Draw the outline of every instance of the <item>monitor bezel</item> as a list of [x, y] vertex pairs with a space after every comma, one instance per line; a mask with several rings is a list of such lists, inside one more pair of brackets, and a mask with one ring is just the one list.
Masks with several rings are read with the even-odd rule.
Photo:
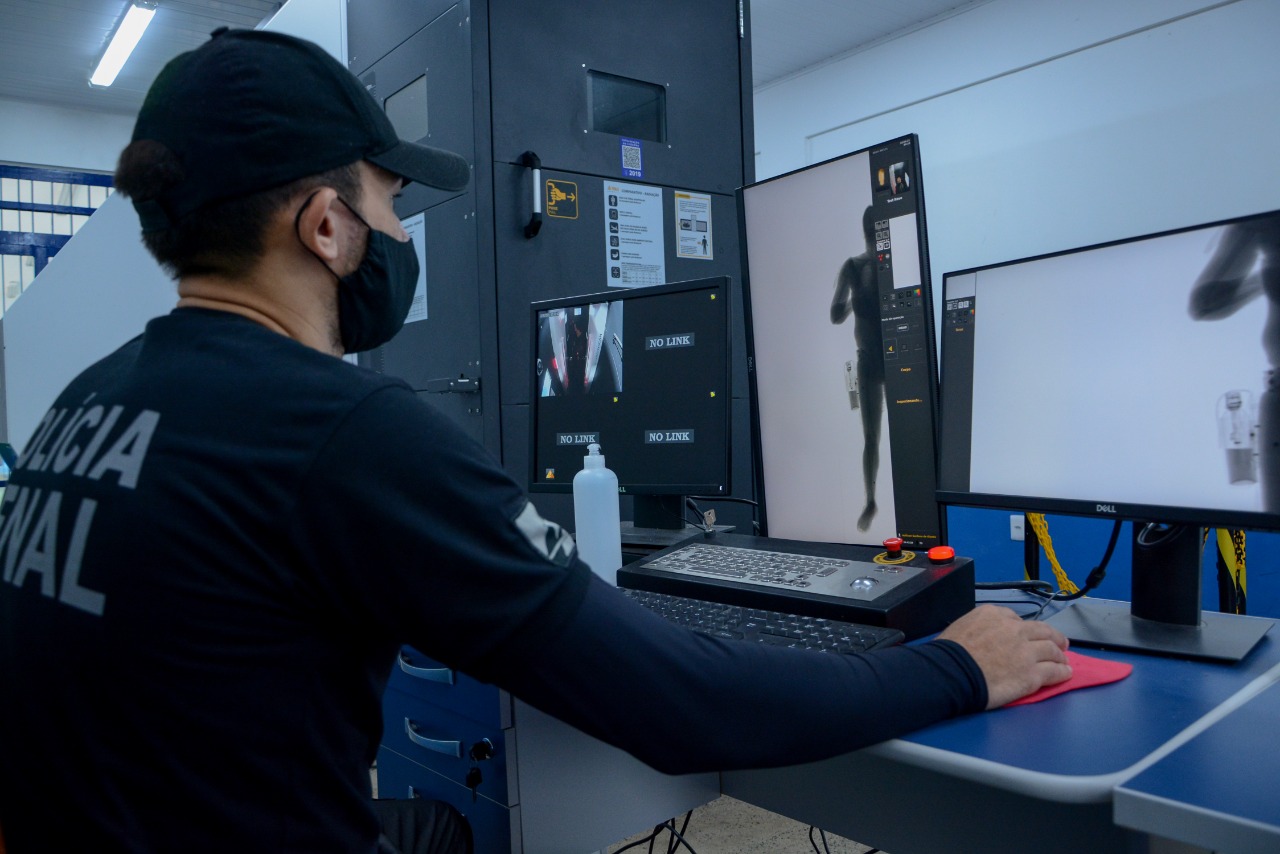
[[[572, 494], [572, 479], [553, 484], [538, 481], [538, 442], [537, 419], [540, 402], [537, 371], [538, 345], [537, 331], [540, 313], [551, 309], [620, 300], [634, 300], [646, 297], [701, 290], [718, 292], [723, 314], [725, 364], [722, 386], [724, 390], [724, 418], [722, 430], [725, 445], [723, 483], [699, 483], [693, 482], [640, 484], [619, 479], [620, 495], [671, 496], [703, 495], [728, 496], [732, 490], [732, 406], [731, 383], [733, 358], [732, 347], [731, 277], [727, 276], [712, 276], [677, 282], [628, 288], [624, 287], [594, 293], [536, 301], [530, 304], [530, 411], [528, 437], [528, 492], [547, 494]], [[607, 465], [609, 449], [603, 448]]]
[[[756, 484], [757, 518], [761, 534], [768, 536], [768, 513], [764, 474], [763, 445], [761, 437], [758, 388], [755, 361], [749, 254], [745, 196], [753, 188], [777, 182], [798, 174], [813, 171], [837, 162], [910, 140], [916, 183], [912, 190], [916, 193], [918, 218], [916, 229], [920, 256], [921, 288], [930, 297], [930, 308], [925, 314], [925, 326], [928, 339], [929, 405], [933, 428], [932, 432], [935, 486], [938, 478], [940, 410], [938, 393], [940, 354], [938, 346], [936, 311], [929, 250], [926, 207], [919, 135], [908, 133], [856, 149], [834, 157], [739, 187], [736, 192], [736, 203], [740, 240], [744, 323], [746, 330], [746, 356], [749, 390], [749, 413], [751, 428], [753, 474]], [[938, 536], [935, 545], [948, 543], [946, 507], [938, 503], [936, 509]]]
[[[1122, 502], [1101, 497], [1094, 499], [1075, 499], [984, 493], [943, 488], [942, 473], [947, 469], [943, 459], [957, 451], [944, 441], [945, 431], [940, 430], [938, 438], [939, 488], [937, 492], [939, 502], [944, 505], [994, 509], [1005, 509], [1096, 518], [1117, 521], [1157, 522], [1280, 532], [1280, 515], [1244, 510]], [[1143, 234], [947, 272], [942, 277], [942, 304], [945, 310], [950, 282], [955, 278], [985, 271], [1155, 239], [1279, 215], [1280, 210], [1271, 210]], [[942, 419], [946, 417], [945, 408], [947, 393], [944, 374], [939, 383], [939, 401]], [[946, 336], [939, 345], [939, 364], [945, 370]]]

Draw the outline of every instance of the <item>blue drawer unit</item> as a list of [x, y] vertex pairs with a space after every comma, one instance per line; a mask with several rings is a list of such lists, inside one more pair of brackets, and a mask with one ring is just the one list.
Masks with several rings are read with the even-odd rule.
[[520, 854], [518, 826], [519, 807], [505, 807], [483, 796], [473, 797], [469, 790], [452, 782], [433, 771], [383, 747], [378, 754], [378, 793], [381, 798], [421, 797], [449, 803], [465, 816], [471, 826], [477, 854]]
[[518, 802], [518, 788], [515, 781], [515, 763], [511, 760], [510, 731], [463, 715], [444, 707], [426, 703], [420, 699], [389, 687], [383, 697], [383, 747], [433, 770], [458, 785], [467, 786], [474, 769], [478, 769], [482, 779], [475, 789], [481, 794], [505, 805]]
[[511, 727], [509, 699], [495, 687], [453, 670], [410, 647], [402, 647], [388, 683], [388, 687], [477, 720], [493, 724], [497, 728]]

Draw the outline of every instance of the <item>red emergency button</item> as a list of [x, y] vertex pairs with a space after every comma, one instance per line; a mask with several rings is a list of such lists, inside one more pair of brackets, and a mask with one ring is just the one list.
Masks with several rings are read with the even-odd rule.
[[950, 562], [954, 559], [955, 555], [954, 549], [949, 546], [936, 546], [929, 549], [928, 554], [928, 558], [932, 563], [941, 564]]
[[896, 559], [900, 557], [904, 542], [902, 538], [898, 537], [892, 537], [885, 539], [882, 543], [886, 551], [888, 557], [892, 559]]

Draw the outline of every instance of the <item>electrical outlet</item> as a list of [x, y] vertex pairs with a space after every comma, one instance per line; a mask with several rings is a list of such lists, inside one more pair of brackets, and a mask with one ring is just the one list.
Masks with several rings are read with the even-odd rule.
[[1025, 516], [1021, 514], [1014, 514], [1010, 516], [1010, 536], [1013, 541], [1025, 541]]

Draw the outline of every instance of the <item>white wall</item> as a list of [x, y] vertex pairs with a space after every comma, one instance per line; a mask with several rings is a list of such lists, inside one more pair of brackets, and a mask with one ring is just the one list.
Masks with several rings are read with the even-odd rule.
[[140, 242], [140, 225], [130, 202], [118, 193], [110, 197], [51, 261], [3, 318], [5, 355], [4, 362], [8, 441], [20, 452], [48, 407], [65, 385], [88, 365], [140, 333], [147, 319], [169, 311], [176, 300], [175, 286], [159, 268]]
[[[140, 239], [140, 225], [130, 202], [114, 194], [62, 249], [3, 318], [4, 372], [3, 392], [6, 399], [8, 441], [20, 452], [41, 418], [63, 387], [86, 367], [140, 333], [149, 318], [168, 312], [177, 300], [175, 287], [145, 250]], [[265, 28], [295, 34], [316, 41], [344, 61], [345, 19], [339, 0], [289, 0]], [[114, 171], [115, 160], [133, 132], [131, 118], [122, 137], [113, 142], [108, 165], [95, 167]], [[49, 158], [23, 160], [46, 165], [80, 165], [78, 161], [63, 160], [62, 148], [53, 147]], [[0, 159], [24, 159], [10, 156], [0, 143]]]
[[0, 161], [26, 165], [50, 166], [113, 173], [119, 153], [130, 139], [134, 119], [132, 115], [73, 110], [5, 99], [0, 99]]
[[285, 33], [316, 42], [345, 65], [346, 61], [346, 30], [345, 3], [341, 0], [289, 0], [262, 29]]
[[757, 176], [763, 179], [912, 131], [920, 136], [935, 296], [938, 300], [942, 273], [952, 270], [1280, 207], [1280, 4], [1273, 0], [1210, 3], [1205, 0], [995, 0], [930, 27], [755, 92]]

